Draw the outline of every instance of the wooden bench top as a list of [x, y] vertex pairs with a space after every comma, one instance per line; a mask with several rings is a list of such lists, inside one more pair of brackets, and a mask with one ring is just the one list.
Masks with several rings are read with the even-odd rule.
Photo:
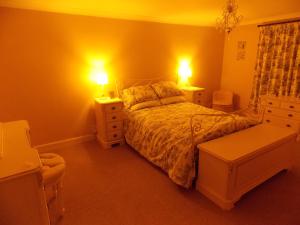
[[291, 129], [274, 126], [267, 124], [261, 124], [256, 126], [243, 130], [203, 143], [197, 146], [200, 151], [206, 152], [224, 161], [229, 162], [234, 162], [259, 153], [271, 148], [273, 146], [282, 144], [294, 138], [296, 140], [297, 133]]

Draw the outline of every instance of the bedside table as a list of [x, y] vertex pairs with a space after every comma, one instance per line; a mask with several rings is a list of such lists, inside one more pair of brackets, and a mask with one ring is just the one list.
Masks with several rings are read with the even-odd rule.
[[185, 87], [181, 88], [181, 89], [184, 93], [187, 100], [193, 103], [201, 105], [204, 105], [204, 94], [205, 88], [195, 87], [191, 86], [189, 87]]
[[124, 144], [123, 127], [123, 114], [122, 110], [123, 108], [123, 104], [122, 100], [118, 98], [108, 99], [102, 99], [96, 98], [95, 101], [96, 126], [97, 132], [97, 138], [99, 142], [103, 148], [108, 149]]

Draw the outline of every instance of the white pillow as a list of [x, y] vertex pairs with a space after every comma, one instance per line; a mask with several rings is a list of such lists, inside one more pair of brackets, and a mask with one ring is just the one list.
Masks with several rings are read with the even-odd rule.
[[187, 101], [184, 96], [172, 96], [174, 97], [169, 97], [160, 99], [161, 103], [164, 105], [176, 103], [185, 102]]
[[158, 106], [162, 105], [161, 104], [159, 100], [155, 100], [151, 101], [148, 101], [140, 103], [134, 105], [129, 109], [134, 111], [137, 110], [147, 108]]

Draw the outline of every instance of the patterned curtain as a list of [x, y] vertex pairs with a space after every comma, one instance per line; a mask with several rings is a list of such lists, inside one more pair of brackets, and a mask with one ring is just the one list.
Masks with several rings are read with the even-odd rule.
[[300, 22], [294, 22], [292, 23], [280, 24], [260, 27], [260, 32], [257, 55], [252, 92], [250, 102], [250, 106], [257, 110], [259, 102], [259, 97], [262, 95], [287, 96], [300, 98]]

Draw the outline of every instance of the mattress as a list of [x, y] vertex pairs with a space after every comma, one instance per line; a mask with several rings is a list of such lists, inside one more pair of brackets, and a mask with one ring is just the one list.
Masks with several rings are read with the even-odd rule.
[[241, 116], [228, 114], [187, 102], [165, 105], [127, 112], [127, 118], [125, 121], [125, 136], [126, 142], [148, 160], [166, 172], [172, 181], [181, 186], [188, 188], [191, 186], [193, 181], [196, 176], [195, 168], [197, 151], [195, 145], [256, 125], [257, 121]]

